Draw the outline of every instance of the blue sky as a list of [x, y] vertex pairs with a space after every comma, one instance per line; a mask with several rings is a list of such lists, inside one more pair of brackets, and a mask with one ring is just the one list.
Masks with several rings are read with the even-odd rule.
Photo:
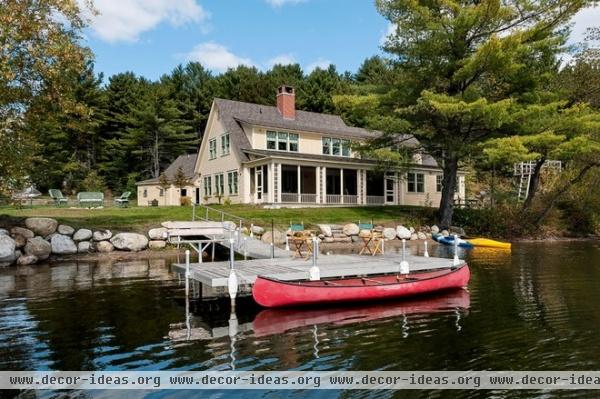
[[[192, 60], [200, 62], [216, 73], [241, 64], [253, 65], [260, 69], [267, 69], [275, 62], [283, 63], [298, 62], [306, 71], [333, 63], [342, 71], [348, 70], [354, 72], [366, 57], [381, 53], [380, 44], [390, 25], [376, 10], [373, 0], [93, 0], [99, 15], [90, 17], [90, 26], [85, 33], [87, 43], [96, 54], [96, 70], [108, 76], [119, 72], [128, 71], [153, 79], [171, 71], [176, 65]], [[582, 11], [577, 17], [573, 40], [580, 38], [585, 28], [600, 19], [600, 9]]]

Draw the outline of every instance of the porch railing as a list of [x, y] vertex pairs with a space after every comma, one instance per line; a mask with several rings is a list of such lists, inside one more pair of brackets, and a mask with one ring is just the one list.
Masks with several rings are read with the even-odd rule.
[[356, 195], [345, 195], [344, 194], [343, 199], [344, 204], [357, 204], [358, 202], [358, 196]]
[[305, 203], [316, 203], [317, 198], [317, 194], [309, 193], [303, 193], [299, 194], [295, 193], [281, 193], [281, 202], [298, 203], [298, 202]]
[[327, 194], [326, 196], [326, 200], [328, 204], [337, 204], [341, 203], [341, 199], [342, 197], [341, 195], [333, 194]]
[[383, 196], [367, 196], [366, 198], [368, 206], [369, 205], [373, 205], [384, 204], [385, 200], [385, 197]]

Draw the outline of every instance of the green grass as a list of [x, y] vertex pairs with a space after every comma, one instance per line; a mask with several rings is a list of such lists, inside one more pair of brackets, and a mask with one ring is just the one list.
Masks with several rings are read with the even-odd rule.
[[[221, 206], [215, 205], [214, 208], [244, 218], [247, 225], [251, 223], [267, 227], [273, 221], [276, 226], [282, 228], [287, 227], [291, 221], [295, 223], [302, 222], [307, 226], [313, 226], [319, 223], [341, 224], [360, 221], [367, 222], [373, 220], [375, 224], [391, 225], [402, 224], [415, 226], [433, 223], [434, 210], [427, 208], [402, 206], [319, 208], [294, 208], [266, 209], [257, 206], [241, 205]], [[142, 207], [91, 209], [71, 209], [64, 207], [42, 206], [30, 208], [18, 209], [6, 206], [0, 208], [0, 216], [5, 215], [17, 217], [49, 217], [57, 219], [62, 223], [71, 225], [77, 228], [84, 227], [95, 229], [106, 228], [117, 231], [136, 231], [143, 232], [150, 228], [158, 226], [162, 222], [172, 220], [192, 220], [192, 207]], [[211, 212], [209, 216], [214, 220], [218, 217], [216, 213]], [[197, 212], [205, 214], [199, 207]]]

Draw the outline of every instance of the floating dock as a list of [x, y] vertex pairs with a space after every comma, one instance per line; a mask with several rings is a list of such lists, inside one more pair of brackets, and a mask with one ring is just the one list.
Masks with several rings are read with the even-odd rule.
[[[351, 276], [364, 276], [389, 273], [398, 273], [402, 257], [396, 253], [390, 253], [383, 255], [372, 256], [346, 255], [319, 255], [317, 264], [320, 270], [320, 278], [329, 278]], [[308, 278], [313, 261], [289, 257], [285, 258], [241, 260], [235, 262], [234, 267], [240, 286], [251, 286], [259, 275], [286, 281]], [[190, 263], [190, 276], [191, 280], [201, 283], [203, 287], [220, 288], [227, 288], [230, 265], [229, 260], [220, 262]], [[454, 266], [452, 259], [406, 255], [411, 270], [429, 270]], [[171, 266], [175, 272], [185, 274], [186, 267], [185, 263], [176, 263]], [[459, 266], [465, 264], [461, 259]]]

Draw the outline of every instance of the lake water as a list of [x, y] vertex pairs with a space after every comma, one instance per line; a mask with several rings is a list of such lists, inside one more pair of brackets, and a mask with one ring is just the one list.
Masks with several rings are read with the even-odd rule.
[[[183, 285], [168, 269], [173, 259], [113, 262], [67, 262], [50, 265], [0, 269], [0, 370], [161, 370], [165, 369], [218, 370], [447, 370], [600, 370], [600, 244], [596, 242], [555, 243], [523, 243], [514, 245], [512, 253], [499, 250], [475, 249], [467, 256], [473, 275], [468, 290], [414, 300], [362, 306], [301, 310], [260, 310], [249, 300], [240, 301], [237, 311], [237, 333], [232, 339], [229, 334], [230, 313], [227, 302], [191, 303], [190, 329], [186, 329], [186, 307]], [[354, 391], [350, 392], [307, 391], [296, 393], [301, 397], [487, 397], [491, 392]], [[94, 397], [189, 397], [200, 393], [175, 391], [138, 393], [90, 391], [84, 395]], [[589, 392], [508, 391], [495, 393], [495, 397], [595, 397]], [[210, 392], [212, 396], [247, 396], [282, 397], [278, 392]], [[433, 248], [434, 255], [451, 256], [446, 248]]]

